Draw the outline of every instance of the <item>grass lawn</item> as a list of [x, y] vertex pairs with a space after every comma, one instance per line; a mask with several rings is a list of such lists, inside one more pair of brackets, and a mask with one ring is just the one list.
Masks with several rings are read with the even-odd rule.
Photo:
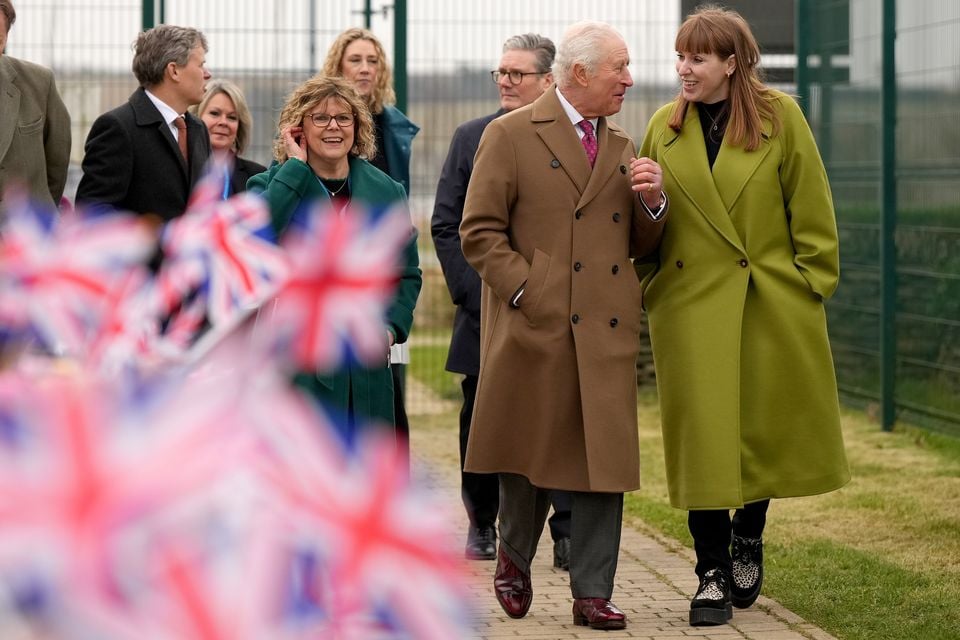
[[[765, 534], [765, 594], [841, 639], [886, 640], [960, 638], [960, 440], [908, 428], [885, 433], [860, 411], [843, 412], [844, 433], [853, 479], [844, 489], [826, 495], [772, 502]], [[650, 528], [687, 546], [693, 545], [686, 527], [686, 513], [668, 506], [658, 410], [653, 390], [642, 391], [638, 409], [640, 421], [642, 489], [627, 496], [625, 508], [627, 520], [636, 526]]]

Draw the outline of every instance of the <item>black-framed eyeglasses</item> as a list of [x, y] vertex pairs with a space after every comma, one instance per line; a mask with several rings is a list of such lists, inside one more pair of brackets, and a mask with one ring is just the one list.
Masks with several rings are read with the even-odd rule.
[[337, 114], [332, 116], [325, 113], [306, 114], [317, 128], [325, 128], [329, 126], [331, 120], [335, 120], [339, 127], [345, 128], [353, 125], [355, 121], [355, 116], [351, 113], [345, 113]]
[[490, 72], [494, 83], [499, 84], [501, 77], [506, 76], [508, 77], [512, 85], [518, 85], [522, 82], [524, 77], [530, 75], [543, 75], [548, 72], [522, 72], [513, 70], [505, 72], [495, 70]]

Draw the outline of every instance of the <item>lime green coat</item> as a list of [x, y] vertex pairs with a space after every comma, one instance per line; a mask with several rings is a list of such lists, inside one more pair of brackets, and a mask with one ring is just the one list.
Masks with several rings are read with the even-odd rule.
[[[373, 419], [391, 427], [394, 422], [392, 377], [384, 353], [384, 366], [365, 368], [353, 365], [327, 376], [304, 371], [296, 381], [312, 393], [326, 407], [345, 410], [350, 406], [356, 416], [362, 420]], [[295, 213], [306, 203], [318, 200], [329, 200], [329, 195], [308, 165], [300, 160], [289, 160], [281, 164], [274, 164], [265, 172], [252, 177], [248, 182], [248, 189], [262, 194], [269, 203], [274, 230], [281, 237]], [[422, 284], [416, 244], [416, 230], [411, 221], [411, 237], [401, 257], [398, 289], [384, 319], [385, 329], [391, 330], [399, 344], [406, 341], [412, 326], [414, 309]], [[406, 201], [404, 187], [361, 158], [349, 156], [351, 201], [377, 206], [383, 206]]]
[[659, 250], [659, 266], [645, 281], [644, 304], [648, 313], [660, 401], [669, 492], [672, 505], [685, 509], [732, 508], [763, 499], [817, 494], [839, 488], [850, 479], [841, 436], [837, 390], [823, 303], [835, 290], [839, 275], [838, 239], [830, 189], [821, 158], [802, 112], [790, 97], [777, 92], [775, 101], [783, 126], [776, 136], [767, 122], [760, 149], [750, 152], [723, 143], [711, 174], [696, 106], [691, 104], [679, 133], [665, 125], [674, 105], [664, 106], [652, 117], [640, 152], [661, 164], [671, 212]]

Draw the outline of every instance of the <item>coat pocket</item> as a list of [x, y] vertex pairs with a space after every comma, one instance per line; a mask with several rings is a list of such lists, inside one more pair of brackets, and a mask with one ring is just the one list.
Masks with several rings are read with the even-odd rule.
[[42, 131], [44, 124], [44, 119], [41, 115], [39, 119], [33, 122], [25, 123], [18, 123], [18, 131], [21, 136], [31, 135], [36, 133]]
[[533, 259], [526, 283], [524, 287], [524, 293], [520, 302], [520, 309], [531, 326], [536, 326], [537, 316], [549, 270], [551, 257], [538, 249], [534, 249]]

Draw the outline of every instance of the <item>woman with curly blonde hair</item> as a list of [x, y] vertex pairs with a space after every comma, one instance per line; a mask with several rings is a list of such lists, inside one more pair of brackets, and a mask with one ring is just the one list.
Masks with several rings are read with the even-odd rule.
[[[272, 226], [281, 238], [296, 213], [305, 209], [304, 204], [319, 200], [327, 202], [336, 211], [349, 214], [348, 201], [372, 210], [384, 210], [407, 199], [403, 187], [364, 159], [373, 155], [376, 149], [372, 120], [366, 104], [348, 80], [319, 76], [306, 81], [292, 92], [281, 112], [278, 125], [279, 135], [274, 148], [275, 164], [267, 171], [250, 179], [249, 190], [263, 194], [270, 206]], [[348, 432], [367, 422], [394, 425], [393, 382], [389, 366], [364, 368], [351, 364], [336, 372], [302, 372], [297, 381], [328, 407], [339, 410], [346, 416]], [[422, 283], [416, 244], [416, 231], [411, 221], [411, 234], [398, 269], [399, 282], [397, 291], [385, 317], [386, 345], [406, 341], [413, 322], [413, 312]], [[384, 364], [389, 361], [385, 351]]]

